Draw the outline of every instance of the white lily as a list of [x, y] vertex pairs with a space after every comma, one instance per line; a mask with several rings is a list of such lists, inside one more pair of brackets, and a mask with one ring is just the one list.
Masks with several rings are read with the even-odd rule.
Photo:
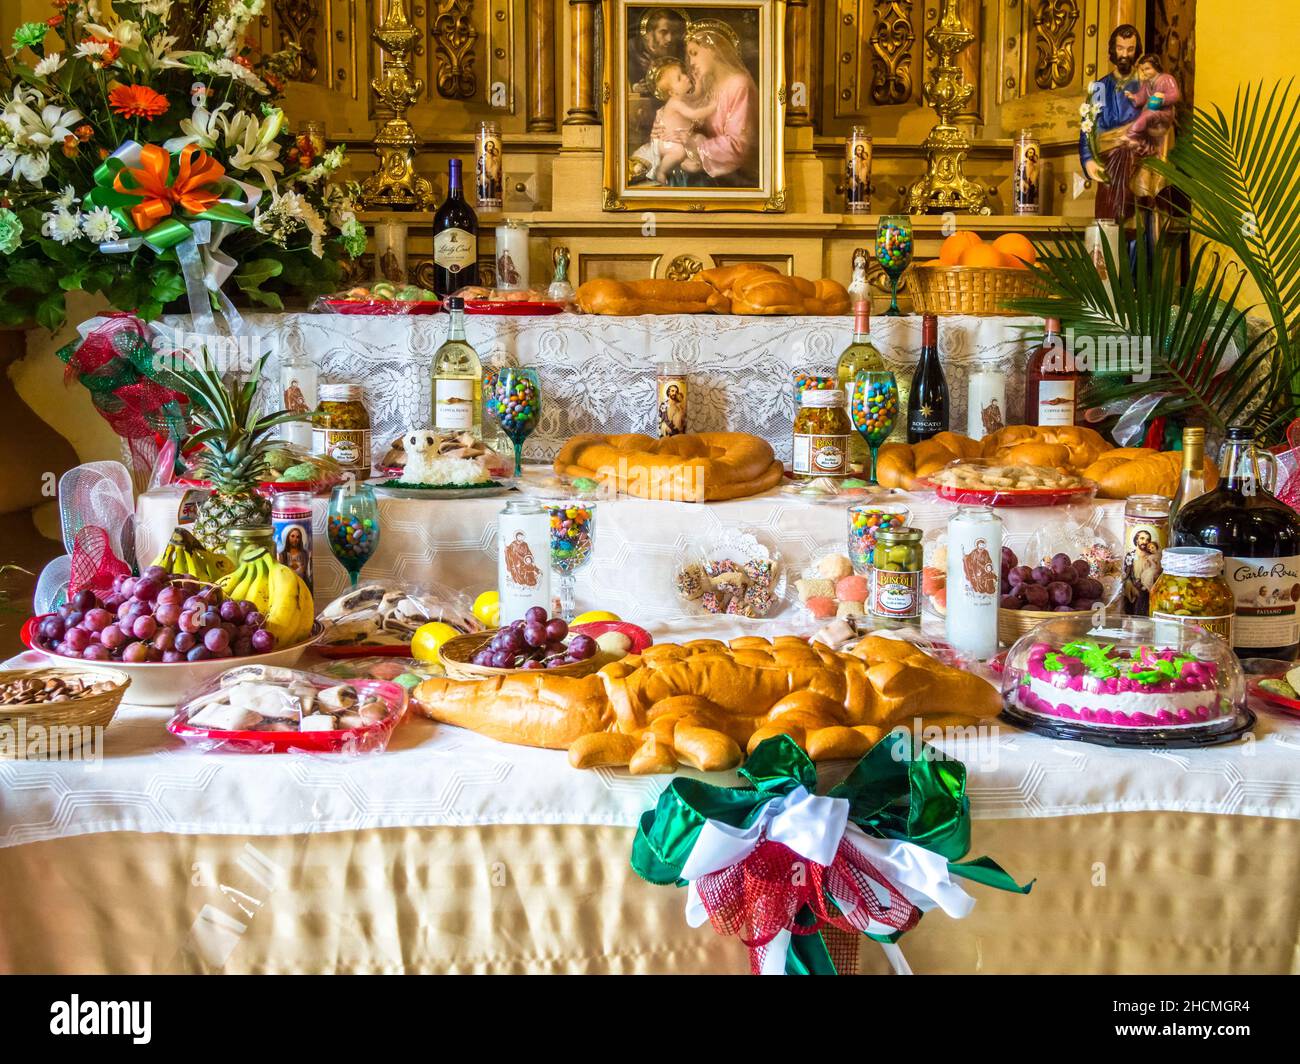
[[230, 117], [226, 125], [224, 144], [230, 152], [228, 163], [231, 170], [257, 172], [267, 189], [275, 189], [277, 182], [274, 175], [284, 173], [284, 167], [278, 160], [280, 148], [275, 139], [283, 128], [284, 113], [276, 108], [262, 121], [250, 112], [239, 112]]
[[3, 119], [10, 127], [18, 144], [39, 151], [44, 151], [63, 142], [65, 138], [73, 134], [73, 127], [83, 119], [82, 113], [75, 109], [64, 109], [56, 104], [42, 105], [44, 98], [34, 92], [30, 99], [16, 93], [6, 106]]
[[122, 49], [136, 50], [144, 38], [139, 24], [133, 21], [119, 18], [112, 26], [90, 23], [85, 26], [86, 32], [101, 39], [114, 41], [119, 44]]
[[49, 152], [22, 152], [16, 146], [10, 145], [0, 149], [0, 177], [11, 175], [16, 180], [27, 180], [30, 184], [40, 186], [49, 171]]
[[188, 144], [196, 144], [209, 152], [215, 149], [224, 139], [226, 126], [224, 112], [232, 108], [232, 104], [226, 101], [213, 110], [201, 107], [195, 109], [190, 118], [184, 119], [179, 124], [183, 136], [167, 142], [166, 146], [170, 152]]

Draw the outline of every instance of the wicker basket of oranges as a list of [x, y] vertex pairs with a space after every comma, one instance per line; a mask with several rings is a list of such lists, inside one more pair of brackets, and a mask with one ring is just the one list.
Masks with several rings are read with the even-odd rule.
[[1005, 305], [1012, 300], [1033, 295], [1038, 282], [1031, 268], [1036, 261], [1036, 253], [1031, 242], [1020, 233], [1008, 233], [989, 243], [972, 231], [962, 230], [948, 237], [942, 245], [939, 258], [933, 262], [914, 265], [909, 281], [915, 312], [942, 315], [1008, 315], [1016, 313]]

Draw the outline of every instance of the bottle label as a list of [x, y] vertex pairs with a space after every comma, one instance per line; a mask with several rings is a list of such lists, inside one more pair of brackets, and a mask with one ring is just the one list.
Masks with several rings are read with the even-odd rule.
[[815, 435], [798, 433], [793, 436], [792, 468], [796, 475], [819, 476], [846, 475], [849, 441], [848, 435]]
[[458, 228], [451, 228], [439, 232], [434, 238], [434, 260], [437, 266], [444, 268], [454, 275], [471, 266], [477, 261], [476, 235]]
[[1124, 550], [1122, 594], [1122, 611], [1127, 616], [1147, 616], [1150, 608], [1150, 593], [1162, 572], [1161, 561], [1162, 552], [1169, 543], [1170, 522], [1167, 516], [1126, 516], [1124, 520]]
[[472, 429], [473, 423], [473, 379], [444, 378], [435, 380], [435, 425], [437, 429], [445, 431], [459, 431]]
[[[1220, 636], [1231, 645], [1232, 639], [1234, 615], [1202, 617], [1166, 613], [1157, 611], [1153, 611], [1151, 615], [1152, 620], [1158, 622], [1196, 625], [1212, 633]], [[1166, 638], [1171, 642], [1176, 641], [1171, 637], [1162, 637], [1157, 634], [1157, 639]], [[1158, 634], [1161, 628], [1157, 626], [1156, 630]]]
[[870, 576], [869, 611], [872, 615], [896, 619], [917, 620], [920, 615], [920, 572], [882, 570], [872, 567]]
[[371, 462], [371, 434], [369, 429], [313, 429], [312, 440], [312, 453], [329, 457], [355, 474], [369, 475]]
[[1075, 424], [1076, 390], [1076, 382], [1072, 380], [1041, 380], [1039, 384], [1038, 401], [1038, 426], [1068, 426]]
[[1233, 627], [1233, 646], [1238, 649], [1290, 647], [1300, 641], [1300, 555], [1281, 558], [1249, 558], [1225, 557], [1225, 577], [1234, 594], [1236, 611]]

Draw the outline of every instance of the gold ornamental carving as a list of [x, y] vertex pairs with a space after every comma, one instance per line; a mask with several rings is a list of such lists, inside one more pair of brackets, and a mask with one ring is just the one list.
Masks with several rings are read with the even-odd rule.
[[362, 183], [362, 199], [369, 208], [430, 209], [436, 205], [436, 199], [432, 185], [414, 170], [418, 139], [405, 114], [421, 98], [425, 82], [412, 76], [411, 55], [422, 34], [409, 21], [404, 0], [390, 0], [387, 16], [383, 24], [371, 31], [371, 37], [384, 53], [381, 74], [371, 82], [371, 89], [390, 116], [375, 136], [375, 150], [379, 160], [377, 170]]
[[315, 81], [318, 72], [317, 43], [319, 8], [317, 0], [275, 0], [273, 9], [277, 24], [280, 49], [295, 47], [298, 53], [298, 67], [294, 74], [295, 79], [308, 82]]
[[434, 39], [436, 70], [436, 87], [439, 94], [448, 99], [465, 100], [473, 98], [477, 92], [477, 77], [475, 73], [475, 43], [479, 35], [473, 23], [473, 0], [439, 0], [431, 32]]
[[681, 254], [674, 258], [665, 272], [666, 279], [674, 281], [689, 281], [704, 268], [703, 263], [698, 257], [690, 254]]
[[875, 25], [869, 41], [871, 49], [872, 75], [870, 94], [872, 102], [877, 105], [906, 104], [912, 98], [913, 88], [911, 67], [916, 37], [912, 21], [913, 7], [911, 0], [877, 0], [875, 7]]
[[1073, 83], [1075, 72], [1076, 29], [1081, 14], [1076, 0], [1038, 0], [1033, 11], [1033, 23], [1037, 56], [1034, 71], [1035, 84], [1039, 89], [1048, 90], [1066, 88]]
[[908, 189], [905, 201], [906, 211], [911, 214], [943, 213], [949, 211], [988, 215], [987, 189], [964, 174], [964, 164], [971, 147], [969, 139], [955, 121], [974, 93], [974, 86], [966, 83], [954, 58], [971, 44], [976, 36], [962, 21], [957, 9], [957, 0], [943, 0], [940, 18], [925, 36], [938, 60], [924, 89], [924, 102], [935, 110], [939, 120], [923, 143], [927, 156], [927, 173]]

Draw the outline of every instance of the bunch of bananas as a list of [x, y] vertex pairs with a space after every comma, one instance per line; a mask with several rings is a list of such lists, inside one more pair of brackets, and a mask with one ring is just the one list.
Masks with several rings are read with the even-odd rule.
[[234, 565], [223, 553], [209, 550], [188, 530], [179, 526], [174, 529], [167, 545], [152, 565], [162, 566], [169, 574], [191, 577], [202, 582], [213, 583], [232, 572]]
[[264, 627], [275, 638], [277, 647], [285, 647], [305, 639], [311, 632], [315, 618], [313, 597], [305, 582], [289, 567], [279, 563], [263, 548], [256, 548], [244, 553], [240, 564], [233, 572], [217, 581], [217, 586], [228, 599], [250, 601], [265, 619]]

